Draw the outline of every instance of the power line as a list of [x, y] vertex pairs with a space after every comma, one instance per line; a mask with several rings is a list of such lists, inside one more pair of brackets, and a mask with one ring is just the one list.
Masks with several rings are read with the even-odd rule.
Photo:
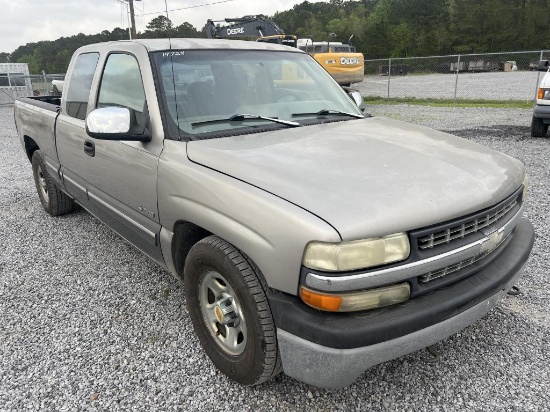
[[135, 17], [141, 17], [150, 15], [155, 14], [160, 14], [169, 12], [174, 11], [178, 11], [195, 8], [201, 7], [218, 4], [223, 3], [231, 2], [234, 0], [224, 0], [220, 1], [208, 3], [207, 3], [199, 5], [183, 7], [184, 8], [179, 8], [175, 9], [158, 11], [154, 12], [144, 13]]

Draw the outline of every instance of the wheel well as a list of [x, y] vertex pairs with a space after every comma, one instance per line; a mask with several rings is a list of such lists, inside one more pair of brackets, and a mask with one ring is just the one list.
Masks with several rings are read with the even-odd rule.
[[39, 147], [35, 141], [30, 137], [25, 135], [24, 138], [25, 150], [29, 161], [32, 161], [32, 157], [34, 152], [39, 149]]
[[206, 237], [211, 235], [212, 233], [190, 222], [179, 222], [175, 224], [174, 233], [174, 237], [172, 243], [172, 254], [174, 262], [174, 265], [179, 276], [183, 279], [183, 270], [187, 256], [190, 250], [197, 242]]

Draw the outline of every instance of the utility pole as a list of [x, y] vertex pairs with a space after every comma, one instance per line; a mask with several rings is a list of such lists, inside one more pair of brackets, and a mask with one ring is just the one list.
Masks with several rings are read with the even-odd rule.
[[131, 21], [131, 39], [135, 39], [137, 38], [135, 22], [134, 7], [134, 3], [133, 5], [134, 0], [128, 0], [129, 4], [130, 15]]

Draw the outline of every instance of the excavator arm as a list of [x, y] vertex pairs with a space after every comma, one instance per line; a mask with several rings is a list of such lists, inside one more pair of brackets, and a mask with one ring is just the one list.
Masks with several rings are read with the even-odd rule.
[[[284, 35], [284, 32], [277, 24], [261, 15], [252, 15], [239, 18], [229, 18], [219, 21], [208, 20], [205, 28], [207, 37], [210, 38], [222, 39], [236, 37], [262, 37], [276, 35]], [[218, 23], [222, 22], [229, 23], [223, 26]]]

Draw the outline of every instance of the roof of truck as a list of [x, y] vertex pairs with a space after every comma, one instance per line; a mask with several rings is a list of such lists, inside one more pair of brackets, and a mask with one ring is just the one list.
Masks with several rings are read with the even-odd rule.
[[231, 49], [254, 50], [275, 50], [301, 52], [298, 48], [269, 43], [241, 40], [219, 39], [183, 38], [164, 38], [162, 39], [146, 39], [124, 40], [113, 42], [107, 42], [85, 46], [81, 49], [96, 49], [102, 45], [110, 45], [124, 43], [136, 43], [141, 44], [150, 51], [171, 50], [209, 49]]

